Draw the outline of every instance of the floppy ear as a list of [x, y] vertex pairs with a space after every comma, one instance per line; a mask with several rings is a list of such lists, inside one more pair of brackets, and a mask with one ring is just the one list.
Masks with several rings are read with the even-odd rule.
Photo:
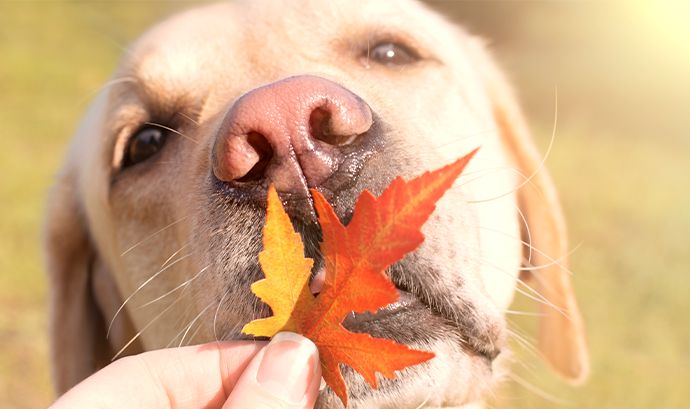
[[96, 256], [91, 247], [80, 208], [76, 200], [77, 195], [73, 175], [64, 175], [54, 188], [49, 198], [45, 239], [46, 260], [49, 279], [50, 311], [49, 325], [53, 376], [57, 393], [61, 394], [105, 364], [109, 351], [105, 336], [104, 321], [96, 306], [91, 288], [92, 282], [91, 270]]
[[114, 313], [121, 303], [121, 298], [112, 277], [93, 245], [82, 205], [75, 157], [72, 153], [49, 195], [44, 236], [44, 245], [49, 283], [50, 306], [49, 329], [53, 375], [56, 392], [60, 395], [97, 370], [110, 362], [115, 345], [123, 345], [133, 331], [131, 323], [126, 315], [117, 319], [108, 340], [106, 337], [106, 329]]
[[497, 125], [509, 155], [513, 155], [514, 163], [530, 181], [522, 183], [518, 192], [519, 205], [529, 227], [529, 235], [523, 225], [523, 241], [531, 243], [532, 251], [525, 245], [525, 259], [529, 265], [540, 267], [528, 273], [528, 279], [536, 284], [536, 289], [550, 305], [543, 302], [540, 306], [539, 335], [538, 340], [540, 352], [557, 372], [571, 382], [578, 383], [587, 377], [589, 370], [589, 359], [584, 326], [571, 283], [567, 264], [568, 248], [564, 218], [554, 185], [532, 140], [521, 111], [507, 81], [481, 43], [477, 40], [470, 45], [472, 55], [476, 57], [479, 71], [488, 93]]

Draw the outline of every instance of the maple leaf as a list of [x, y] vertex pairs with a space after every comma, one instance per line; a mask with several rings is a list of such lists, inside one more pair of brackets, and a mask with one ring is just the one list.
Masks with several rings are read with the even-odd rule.
[[275, 189], [272, 185], [268, 192], [268, 198], [266, 222], [263, 234], [263, 241], [264, 249], [259, 254], [259, 262], [266, 278], [251, 284], [251, 290], [273, 309], [273, 316], [266, 318], [254, 320], [243, 327], [242, 332], [259, 336], [272, 336], [281, 331], [288, 331], [299, 332], [294, 322], [293, 315], [297, 307], [306, 308], [315, 300], [309, 289], [309, 280], [313, 264], [313, 260], [304, 257], [304, 250], [302, 241], [298, 233], [294, 231], [291, 222], [282, 205]]
[[456, 162], [408, 181], [397, 177], [378, 198], [366, 190], [358, 197], [351, 222], [347, 226], [343, 225], [326, 199], [316, 190], [311, 190], [323, 235], [321, 246], [325, 267], [324, 286], [317, 297], [308, 290], [313, 260], [304, 257], [303, 243], [294, 229], [273, 186], [269, 188], [267, 213], [263, 239], [264, 248], [258, 258], [266, 277], [251, 285], [251, 289], [260, 299], [271, 307], [274, 315], [252, 321], [243, 328], [242, 332], [256, 336], [270, 337], [281, 331], [292, 331], [311, 339], [319, 350], [323, 378], [347, 407], [347, 388], [338, 365], [345, 364], [358, 371], [373, 388], [378, 388], [377, 372], [391, 379], [395, 378], [395, 371], [433, 359], [434, 353], [413, 349], [388, 339], [374, 338], [368, 334], [350, 332], [341, 323], [350, 312], [373, 312], [398, 300], [399, 293], [385, 272], [388, 267], [419, 246], [424, 239], [421, 228], [435, 208], [435, 204], [452, 185], [476, 152], [476, 149]]

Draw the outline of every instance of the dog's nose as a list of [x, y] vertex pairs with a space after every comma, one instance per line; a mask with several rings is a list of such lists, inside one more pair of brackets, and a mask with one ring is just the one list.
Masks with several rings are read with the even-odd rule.
[[235, 102], [226, 114], [215, 141], [212, 164], [214, 174], [220, 181], [244, 183], [266, 180], [275, 185], [277, 191], [306, 195], [309, 188], [319, 186], [337, 170], [343, 159], [343, 149], [371, 128], [373, 115], [367, 104], [355, 94], [338, 84], [320, 77], [304, 75], [288, 78], [250, 91]]

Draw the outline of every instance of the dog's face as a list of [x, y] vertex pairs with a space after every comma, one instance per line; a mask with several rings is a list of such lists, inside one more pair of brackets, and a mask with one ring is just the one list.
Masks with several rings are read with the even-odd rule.
[[[479, 153], [424, 227], [425, 243], [389, 270], [401, 293], [401, 301], [380, 316], [354, 316], [345, 323], [350, 328], [436, 352], [432, 362], [410, 368], [373, 393], [356, 373], [345, 371], [353, 407], [457, 406], [479, 400], [497, 375], [496, 358], [505, 346], [506, 330], [502, 313], [510, 303], [524, 254], [524, 241], [536, 242], [521, 225], [538, 213], [548, 220], [533, 231], [545, 244], [534, 258], [560, 266], [562, 228], [547, 180], [533, 177], [539, 166], [507, 93], [479, 42], [416, 3], [379, 1], [280, 1], [263, 0], [210, 6], [175, 17], [150, 31], [129, 50], [114, 80], [98, 97], [75, 139], [61, 183], [70, 188], [69, 200], [56, 188], [48, 232], [56, 328], [67, 320], [88, 333], [94, 356], [110, 356], [134, 339], [128, 351], [241, 337], [241, 325], [269, 311], [250, 293], [249, 285], [263, 276], [258, 264], [266, 187], [276, 184], [319, 272], [322, 261], [318, 250], [319, 236], [306, 188], [314, 187], [325, 193], [344, 222], [350, 217], [354, 201], [363, 188], [378, 194], [397, 175], [408, 177], [439, 167], [480, 146]], [[569, 329], [569, 346], [555, 355], [567, 357], [564, 371], [576, 376], [583, 372], [579, 317], [561, 268], [545, 278], [557, 294], [546, 301], [556, 306], [551, 326]], [[93, 293], [101, 316], [83, 321], [84, 297], [74, 306], [72, 280], [82, 280], [81, 290]], [[58, 386], [62, 389], [88, 373], [88, 363], [75, 368], [63, 358], [57, 365]], [[517, 191], [530, 176], [547, 197], [538, 200]], [[320, 407], [338, 407], [339, 401], [326, 389], [319, 400]], [[103, 328], [112, 322], [109, 346], [102, 350]], [[64, 261], [64, 252], [82, 254], [83, 262]], [[80, 227], [65, 238], [64, 227], [69, 222]], [[56, 339], [53, 348], [64, 348], [66, 342]], [[527, 207], [536, 200], [547, 201], [546, 205]]]

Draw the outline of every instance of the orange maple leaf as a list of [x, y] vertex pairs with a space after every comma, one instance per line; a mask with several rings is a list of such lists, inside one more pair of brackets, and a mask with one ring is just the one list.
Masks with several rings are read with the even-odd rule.
[[259, 261], [266, 277], [251, 286], [252, 291], [272, 309], [274, 315], [253, 321], [244, 326], [242, 332], [256, 336], [270, 337], [281, 331], [290, 331], [299, 333], [313, 341], [319, 350], [323, 378], [347, 407], [347, 389], [339, 367], [342, 362], [354, 369], [374, 388], [378, 387], [376, 371], [393, 380], [396, 371], [433, 359], [434, 353], [416, 350], [390, 340], [372, 337], [368, 334], [349, 332], [341, 323], [350, 312], [373, 312], [398, 300], [399, 294], [385, 271], [389, 266], [420, 245], [424, 239], [421, 228], [435, 208], [435, 204], [452, 185], [477, 150], [438, 170], [426, 173], [408, 182], [399, 177], [394, 180], [378, 199], [366, 189], [358, 198], [351, 221], [347, 226], [343, 225], [326, 199], [317, 190], [311, 190], [323, 235], [321, 250], [325, 263], [325, 276], [323, 288], [317, 297], [308, 290], [313, 260], [304, 257], [303, 244], [299, 235], [295, 232], [274, 188], [269, 188], [266, 224], [263, 239], [264, 249], [259, 255]]

